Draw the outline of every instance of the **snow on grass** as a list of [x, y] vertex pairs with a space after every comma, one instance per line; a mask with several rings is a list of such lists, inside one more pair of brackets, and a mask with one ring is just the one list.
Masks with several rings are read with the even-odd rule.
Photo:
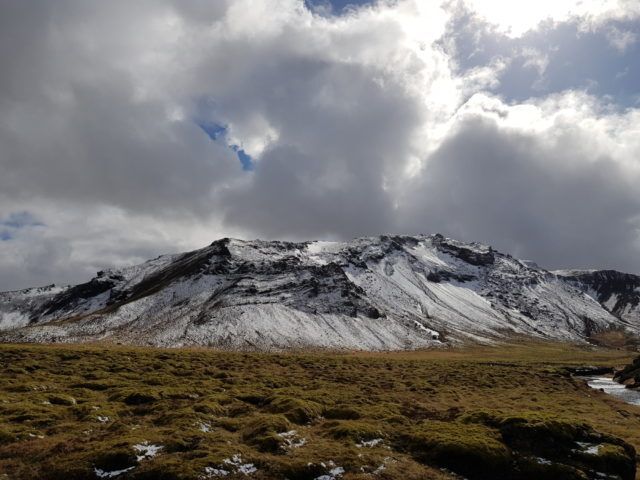
[[384, 439], [380, 438], [376, 438], [368, 441], [363, 441], [359, 443], [355, 444], [357, 448], [363, 448], [363, 447], [367, 448], [371, 448], [376, 446], [382, 443]]
[[211, 424], [206, 422], [199, 422], [197, 425], [200, 431], [206, 433], [212, 432], [211, 431]]
[[284, 443], [284, 449], [293, 449], [301, 447], [305, 445], [307, 441], [305, 438], [299, 438], [295, 429], [287, 432], [279, 433], [278, 436], [283, 439]]
[[204, 475], [199, 478], [204, 479], [219, 477], [223, 477], [233, 473], [240, 473], [246, 475], [250, 475], [256, 472], [257, 468], [251, 463], [245, 463], [240, 454], [235, 454], [230, 458], [224, 459], [221, 466], [215, 467], [205, 467]]
[[124, 469], [111, 471], [105, 471], [101, 469], [97, 468], [94, 468], [94, 472], [97, 477], [100, 478], [113, 478], [117, 477], [134, 469], [135, 467], [132, 466]]
[[211, 467], [205, 467], [204, 471], [204, 475], [199, 478], [204, 479], [205, 479], [217, 477], [223, 477], [229, 475], [230, 472], [227, 470]]
[[345, 472], [345, 469], [342, 467], [334, 467], [326, 474], [315, 478], [315, 480], [335, 480], [342, 476]]
[[151, 444], [148, 442], [144, 442], [139, 444], [134, 445], [133, 448], [139, 455], [137, 457], [137, 461], [139, 462], [143, 460], [152, 458], [158, 454], [163, 448], [163, 446]]
[[386, 465], [389, 463], [397, 463], [397, 460], [396, 460], [391, 457], [385, 457], [382, 464], [377, 467], [372, 473], [374, 475], [379, 475], [383, 473], [386, 469]]

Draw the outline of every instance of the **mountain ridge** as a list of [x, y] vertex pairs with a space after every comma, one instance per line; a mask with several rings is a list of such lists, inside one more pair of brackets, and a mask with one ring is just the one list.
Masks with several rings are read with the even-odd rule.
[[369, 350], [400, 350], [472, 343], [493, 343], [517, 334], [540, 339], [589, 341], [594, 334], [614, 330], [636, 337], [640, 334], [640, 277], [615, 271], [549, 271], [479, 243], [466, 243], [435, 234], [410, 236], [390, 235], [357, 238], [346, 242], [306, 241], [302, 242], [220, 239], [201, 249], [179, 254], [163, 255], [136, 266], [100, 271], [89, 282], [67, 287], [50, 286], [0, 293], [0, 341], [54, 342], [107, 341], [165, 346], [202, 345], [233, 349], [331, 348]]

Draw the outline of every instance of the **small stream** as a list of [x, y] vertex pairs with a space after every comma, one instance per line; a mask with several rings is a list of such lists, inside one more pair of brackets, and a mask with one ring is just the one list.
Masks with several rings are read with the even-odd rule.
[[593, 376], [591, 377], [584, 377], [587, 382], [588, 386], [594, 389], [601, 389], [606, 393], [618, 398], [627, 403], [634, 405], [640, 405], [640, 391], [626, 389], [625, 386], [615, 381], [610, 377], [602, 376]]

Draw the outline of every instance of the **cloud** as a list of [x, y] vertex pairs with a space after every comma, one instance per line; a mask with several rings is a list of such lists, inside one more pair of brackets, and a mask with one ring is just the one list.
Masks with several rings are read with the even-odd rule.
[[606, 33], [606, 37], [609, 42], [618, 52], [623, 53], [632, 45], [636, 43], [638, 39], [638, 35], [634, 32], [630, 30], [623, 30], [613, 26], [608, 29]]
[[[637, 108], [622, 109], [579, 85], [556, 85], [553, 45], [534, 43], [549, 31], [533, 30], [504, 51], [488, 48], [507, 38], [499, 26], [477, 23], [481, 12], [462, 13], [473, 20], [464, 27], [456, 3], [384, 0], [341, 10], [339, 15], [310, 9], [300, 0], [171, 1], [110, 2], [62, 0], [42, 3], [21, 2], [4, 5], [0, 21], [0, 146], [0, 220], [25, 211], [44, 225], [0, 231], [0, 289], [81, 281], [100, 269], [136, 263], [159, 254], [199, 247], [221, 236], [334, 239], [391, 232], [436, 232], [487, 242], [550, 266], [611, 266], [640, 272], [638, 229], [639, 196], [631, 186], [637, 182], [640, 120]], [[533, 97], [509, 95], [514, 65], [532, 72], [531, 84], [543, 75], [547, 89]], [[633, 30], [634, 5], [628, 2], [623, 10], [595, 10], [580, 15], [593, 24], [624, 16], [617, 28]], [[475, 39], [465, 63], [462, 46], [453, 40], [451, 29]], [[577, 21], [571, 16], [563, 25], [576, 37]], [[630, 65], [624, 80], [633, 83], [635, 65]]]
[[539, 0], [535, 2], [505, 2], [497, 0], [463, 0], [458, 4], [476, 13], [479, 17], [492, 24], [502, 33], [511, 37], [520, 37], [529, 32], [538, 28], [544, 23], [556, 24], [566, 22], [578, 22], [583, 30], [594, 29], [613, 20], [622, 21], [640, 18], [640, 7], [635, 0]]
[[[632, 41], [640, 21], [604, 19], [592, 26], [586, 25], [578, 17], [562, 22], [546, 22], [516, 38], [509, 37], [475, 12], [465, 8], [457, 8], [441, 42], [453, 61], [457, 76], [465, 76], [480, 71], [492, 72], [492, 81], [483, 87], [513, 102], [525, 102], [532, 97], [540, 97], [561, 91], [589, 89], [590, 92], [622, 107], [635, 105], [637, 94], [636, 78], [640, 75], [640, 64], [637, 60], [639, 50], [637, 42]], [[620, 43], [617, 47], [611, 40], [616, 40]], [[614, 38], [615, 32], [620, 33], [619, 38]]]
[[[437, 225], [445, 232], [458, 238], [488, 241], [514, 254], [534, 259], [549, 267], [614, 267], [622, 270], [637, 269], [636, 254], [640, 237], [640, 197], [635, 186], [640, 178], [640, 170], [635, 159], [637, 144], [633, 149], [615, 148], [638, 127], [638, 112], [597, 116], [597, 102], [583, 94], [566, 93], [529, 107], [506, 105], [496, 99], [480, 96], [471, 100], [457, 117], [450, 135], [430, 158], [405, 194], [403, 230], [415, 230], [415, 225]], [[581, 112], [577, 105], [586, 105]]]

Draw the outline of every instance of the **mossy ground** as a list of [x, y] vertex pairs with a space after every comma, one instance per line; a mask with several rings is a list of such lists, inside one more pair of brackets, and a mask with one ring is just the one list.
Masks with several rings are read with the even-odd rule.
[[[573, 465], [547, 465], [535, 460], [545, 453], [543, 446], [527, 441], [537, 435], [559, 442], [601, 437], [602, 446], [592, 464], [623, 469], [628, 446], [614, 437], [640, 449], [640, 409], [586, 387], [582, 381], [566, 375], [563, 365], [623, 365], [634, 356], [630, 352], [547, 344], [475, 349], [384, 354], [283, 353], [279, 354], [218, 352], [204, 349], [157, 349], [114, 346], [0, 345], [0, 478], [17, 479], [67, 480], [95, 478], [95, 468], [108, 471], [132, 468], [117, 479], [185, 479], [214, 478], [215, 469], [231, 472], [224, 478], [289, 479], [313, 479], [342, 466], [342, 479], [458, 479], [452, 471], [471, 478], [507, 478], [515, 467], [521, 478], [585, 478], [577, 466], [588, 453], [571, 453]], [[146, 443], [163, 447], [156, 456], [138, 460], [134, 445]], [[252, 464], [256, 471], [246, 477], [234, 463], [243, 464]]]

